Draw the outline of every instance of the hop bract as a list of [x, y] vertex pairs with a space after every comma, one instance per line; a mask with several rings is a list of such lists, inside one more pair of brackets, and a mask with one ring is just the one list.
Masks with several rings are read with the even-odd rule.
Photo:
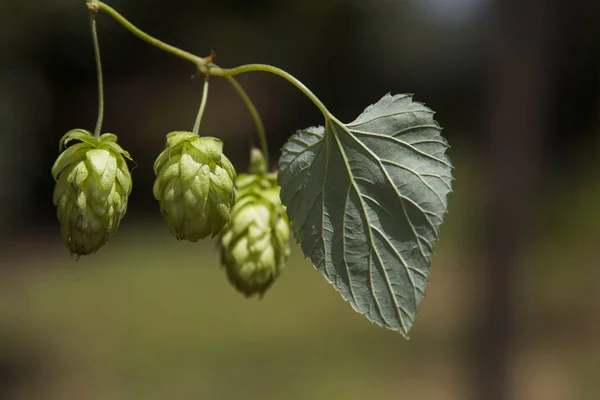
[[172, 132], [167, 135], [166, 148], [158, 157], [154, 165], [154, 170], [157, 176], [153, 190], [154, 196], [159, 202], [164, 221], [173, 235], [180, 240], [185, 239], [193, 242], [211, 235], [216, 236], [230, 219], [231, 208], [235, 200], [234, 182], [236, 175], [234, 167], [222, 151], [223, 144], [219, 139], [208, 137], [201, 137], [191, 132]]
[[256, 294], [263, 295], [283, 270], [290, 251], [289, 247], [290, 229], [285, 209], [280, 200], [275, 173], [265, 174], [266, 166], [261, 153], [256, 149], [252, 152], [250, 174], [241, 174], [236, 181], [238, 200], [233, 208], [231, 221], [224, 229], [220, 238], [221, 250], [221, 261], [225, 268], [230, 282], [247, 297]]
[[[57, 216], [61, 224], [62, 237], [71, 253], [79, 256], [93, 253], [103, 246], [116, 230], [126, 212], [128, 199], [132, 186], [131, 176], [124, 157], [130, 159], [130, 155], [116, 143], [117, 137], [113, 134], [104, 134], [97, 138], [87, 131], [78, 128], [65, 134], [61, 140], [59, 148], [62, 152], [57, 159], [52, 169], [52, 174], [56, 182], [53, 198], [53, 202], [57, 207]], [[71, 140], [78, 142], [63, 150]]]

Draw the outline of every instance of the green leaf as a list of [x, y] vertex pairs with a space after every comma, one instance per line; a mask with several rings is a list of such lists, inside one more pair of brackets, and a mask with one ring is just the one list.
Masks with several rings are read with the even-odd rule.
[[283, 149], [279, 165], [279, 181], [282, 201], [292, 222], [294, 235], [314, 265], [354, 308], [375, 323], [400, 332], [407, 338], [428, 283], [431, 258], [447, 206], [447, 196], [451, 189], [452, 178], [450, 161], [446, 155], [447, 143], [440, 135], [441, 128], [433, 119], [433, 111], [406, 95], [387, 96], [370, 106], [353, 123], [343, 124], [332, 116], [326, 120], [326, 128], [314, 127], [299, 131], [289, 139]]

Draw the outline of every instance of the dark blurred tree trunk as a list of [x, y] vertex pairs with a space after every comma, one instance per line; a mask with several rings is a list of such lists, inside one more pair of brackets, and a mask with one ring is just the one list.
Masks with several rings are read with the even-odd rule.
[[545, 125], [550, 105], [549, 36], [552, 20], [550, 11], [553, 0], [496, 0], [491, 18], [490, 33], [487, 52], [486, 92], [484, 96], [483, 131], [486, 138], [484, 158], [487, 168], [485, 176], [488, 196], [483, 224], [484, 230], [484, 270], [483, 295], [484, 319], [481, 327], [476, 369], [476, 400], [505, 400], [510, 398], [511, 382], [510, 372], [513, 359], [516, 329], [516, 314], [514, 273], [517, 259], [523, 247], [528, 245], [531, 215], [534, 211], [543, 165]]

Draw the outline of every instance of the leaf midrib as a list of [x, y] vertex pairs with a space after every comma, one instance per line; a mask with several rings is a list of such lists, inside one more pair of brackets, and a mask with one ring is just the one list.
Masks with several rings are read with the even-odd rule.
[[[406, 215], [406, 210], [404, 205], [404, 201], [408, 201], [414, 206], [422, 212], [430, 226], [437, 235], [438, 229], [434, 223], [430, 219], [428, 215], [430, 212], [422, 208], [420, 204], [417, 203], [410, 198], [400, 193], [398, 189], [393, 183], [392, 179], [389, 175], [387, 170], [382, 163], [381, 159], [370, 149], [361, 141], [352, 134], [353, 131], [348, 129], [346, 131], [353, 140], [360, 146], [364, 149], [366, 153], [370, 155], [379, 165], [387, 180], [393, 188], [398, 197], [401, 199], [404, 212]], [[414, 225], [411, 220], [407, 217], [407, 221], [411, 227], [415, 236], [418, 243], [419, 236], [414, 230]], [[388, 137], [384, 135], [379, 135], [373, 134], [373, 136], [384, 138]]]
[[[345, 165], [351, 185], [357, 194], [365, 220], [368, 225], [370, 248], [370, 255], [374, 251], [382, 266], [382, 272], [385, 278], [386, 284], [391, 295], [400, 324], [404, 334], [408, 333], [404, 320], [400, 312], [400, 306], [397, 301], [395, 292], [392, 287], [387, 273], [383, 265], [383, 261], [376, 247], [373, 239], [372, 226], [371, 222], [367, 214], [363, 201], [361, 192], [355, 184], [351, 170], [348, 161], [347, 157], [340, 142], [335, 129], [332, 129], [337, 146]], [[383, 313], [382, 309], [373, 286], [372, 277], [373, 262], [369, 262], [369, 282], [371, 293], [382, 319], [388, 327], [392, 327]], [[331, 121], [348, 133], [341, 123], [338, 123]], [[407, 273], [410, 277], [410, 272], [407, 268]], [[411, 281], [414, 289], [414, 284], [411, 276]], [[353, 296], [355, 304], [357, 299]], [[325, 130], [325, 134], [327, 134], [328, 130]], [[346, 272], [349, 276], [349, 271]], [[348, 268], [346, 264], [346, 270]]]
[[[348, 129], [344, 129], [343, 125], [339, 125], [342, 129], [378, 163], [387, 180], [391, 185], [401, 201], [404, 214], [407, 221], [410, 226], [424, 260], [427, 262], [428, 258], [422, 249], [421, 238], [426, 239], [417, 233], [414, 225], [407, 213], [404, 201], [408, 201], [420, 210], [423, 214], [436, 235], [437, 235], [438, 229], [430, 219], [427, 211], [417, 204], [411, 199], [401, 194], [395, 186], [381, 160], [365, 145], [351, 133], [355, 130]], [[417, 288], [412, 275], [411, 268], [406, 262], [403, 257], [389, 241], [385, 235], [382, 235], [396, 254], [404, 267], [413, 287], [414, 302], [416, 302], [418, 297], [416, 292]], [[346, 157], [335, 131], [334, 131], [340, 152], [344, 159], [349, 176], [352, 176]], [[383, 139], [389, 139], [389, 136], [377, 134], [370, 132], [361, 132], [357, 132]], [[415, 151], [421, 152], [408, 144], [396, 138], [391, 138], [396, 142], [403, 144]], [[365, 217], [368, 220], [363, 204], [361, 192], [355, 187], [356, 192], [359, 196]], [[431, 249], [433, 246], [427, 238], [427, 244]], [[373, 239], [370, 231], [370, 240], [374, 247]], [[405, 329], [402, 318], [400, 318], [404, 329]], [[418, 270], [420, 275], [424, 274], [422, 271]], [[386, 279], [389, 282], [387, 275], [385, 273]], [[371, 225], [369, 220], [369, 226], [371, 230]], [[397, 303], [394, 296], [394, 303]], [[395, 292], [391, 291], [392, 295]], [[437, 160], [434, 156], [433, 158]], [[439, 161], [443, 163], [440, 159]]]

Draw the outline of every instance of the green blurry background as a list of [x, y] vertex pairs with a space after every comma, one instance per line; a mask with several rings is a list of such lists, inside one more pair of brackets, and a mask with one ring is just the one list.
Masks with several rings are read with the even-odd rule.
[[[215, 49], [218, 63], [226, 67], [252, 62], [270, 63], [286, 69], [307, 84], [342, 121], [349, 121], [386, 93], [410, 93], [437, 111], [456, 169], [455, 190], [432, 265], [431, 281], [409, 340], [374, 325], [352, 310], [294, 246], [286, 271], [262, 300], [247, 300], [229, 285], [219, 265], [214, 242], [180, 243], [168, 235], [152, 193], [153, 162], [170, 130], [191, 129], [201, 97], [201, 83], [189, 80], [194, 68], [138, 40], [105, 15], [98, 16], [105, 75], [106, 111], [104, 131], [116, 133], [137, 162], [129, 211], [118, 234], [98, 254], [74, 261], [63, 246], [51, 201], [53, 182], [49, 170], [58, 153], [58, 139], [71, 128], [94, 129], [96, 108], [96, 83], [87, 12], [83, 0], [0, 1], [0, 342], [0, 399], [435, 399], [596, 399], [600, 397], [600, 267], [598, 260], [600, 223], [600, 27], [600, 2], [523, 0], [261, 0], [108, 2], [139, 26], [159, 38], [203, 56]], [[278, 77], [255, 73], [239, 77], [264, 117], [275, 167], [280, 146], [297, 129], [321, 123], [319, 112], [299, 92]], [[258, 144], [251, 118], [227, 82], [214, 78], [202, 129], [204, 134], [220, 137], [239, 172], [247, 167], [249, 146]]]

